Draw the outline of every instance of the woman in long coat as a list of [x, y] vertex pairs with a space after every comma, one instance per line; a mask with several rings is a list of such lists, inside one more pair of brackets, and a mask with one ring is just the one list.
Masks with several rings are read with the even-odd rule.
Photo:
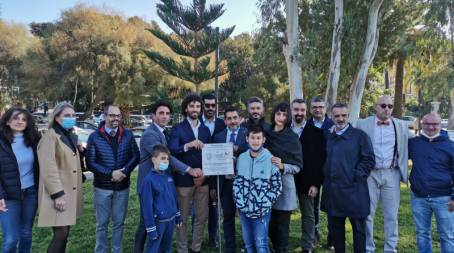
[[81, 216], [83, 210], [82, 185], [82, 174], [78, 149], [77, 148], [77, 137], [71, 132], [76, 122], [75, 113], [72, 105], [68, 103], [60, 103], [53, 110], [49, 123], [49, 128], [42, 138], [38, 145], [38, 154], [40, 170], [38, 205], [38, 211], [39, 215], [38, 222], [39, 227], [53, 227], [53, 238], [48, 248], [48, 252], [65, 252], [70, 226], [75, 224], [77, 218]]

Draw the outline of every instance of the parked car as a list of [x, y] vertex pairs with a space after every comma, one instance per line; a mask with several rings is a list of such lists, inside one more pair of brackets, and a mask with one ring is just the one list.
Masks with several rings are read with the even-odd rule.
[[447, 119], [442, 119], [441, 122], [441, 128], [446, 129], [447, 129], [449, 122], [449, 120]]
[[86, 121], [77, 121], [76, 124], [77, 127], [85, 130], [91, 133], [95, 131], [97, 128], [98, 127], [94, 124]]
[[408, 126], [410, 129], [414, 129], [416, 125], [417, 118], [413, 116], [403, 116], [402, 119], [403, 120], [408, 122]]
[[32, 115], [34, 119], [36, 124], [47, 124], [47, 119], [43, 116], [38, 114], [34, 114]]
[[130, 121], [132, 128], [137, 127], [144, 126], [148, 126], [149, 124], [147, 118], [143, 115], [130, 115]]

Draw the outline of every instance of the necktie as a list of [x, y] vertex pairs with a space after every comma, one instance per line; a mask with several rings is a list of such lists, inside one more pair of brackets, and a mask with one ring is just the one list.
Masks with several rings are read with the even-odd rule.
[[164, 129], [163, 133], [167, 142], [169, 141], [170, 137], [169, 130], [168, 129]]
[[388, 121], [377, 121], [377, 125], [379, 126], [384, 125], [388, 125], [391, 123]]
[[116, 133], [114, 130], [111, 130], [109, 134], [110, 134], [111, 137], [115, 137]]
[[232, 131], [229, 138], [229, 143], [235, 143], [235, 139], [236, 131]]

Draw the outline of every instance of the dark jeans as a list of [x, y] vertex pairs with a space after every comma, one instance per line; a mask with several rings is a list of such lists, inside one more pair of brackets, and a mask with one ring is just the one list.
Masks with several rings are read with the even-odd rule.
[[148, 253], [157, 253], [155, 252], [164, 253], [171, 253], [172, 251], [172, 244], [173, 234], [175, 227], [175, 220], [170, 220], [172, 221], [162, 222], [158, 222], [156, 223], [158, 235], [159, 235], [157, 239], [153, 240], [150, 238], [148, 238], [147, 247], [145, 252]]
[[269, 235], [271, 243], [275, 253], [284, 253], [288, 252], [289, 227], [290, 223], [291, 211], [287, 211], [277, 210], [272, 209], [270, 222], [269, 229]]
[[[346, 253], [345, 246], [345, 223], [346, 217], [337, 217], [329, 216], [330, 224], [335, 251], [335, 253]], [[364, 253], [366, 250], [366, 218], [349, 218], [353, 231], [353, 239], [354, 253]]]
[[233, 199], [233, 180], [225, 179], [223, 185], [220, 197], [221, 197], [221, 203], [223, 211], [223, 226], [225, 245], [225, 253], [234, 253], [236, 248], [235, 218], [236, 206]]
[[22, 191], [23, 200], [5, 200], [6, 207], [8, 210], [4, 212], [0, 212], [0, 219], [2, 227], [2, 253], [16, 252], [17, 248], [19, 252], [24, 253], [30, 252], [32, 241], [32, 228], [37, 208], [37, 202], [38, 198], [36, 188], [33, 186], [23, 190]]

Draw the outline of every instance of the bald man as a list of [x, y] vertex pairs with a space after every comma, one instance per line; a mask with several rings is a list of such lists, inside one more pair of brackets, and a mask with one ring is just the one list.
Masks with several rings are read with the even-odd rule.
[[409, 141], [409, 157], [412, 161], [413, 165], [410, 177], [411, 189], [411, 206], [417, 233], [417, 244], [419, 252], [432, 252], [431, 227], [432, 219], [432, 215], [435, 214], [436, 225], [441, 247], [441, 252], [454, 252], [454, 162], [454, 142], [451, 141], [446, 133], [440, 133], [441, 125], [441, 119], [439, 115], [432, 113], [424, 116], [422, 122], [422, 130], [421, 135]]
[[370, 199], [370, 214], [367, 218], [366, 223], [367, 227], [366, 232], [366, 252], [370, 253], [375, 251], [373, 232], [374, 217], [379, 200], [381, 203], [384, 220], [385, 239], [384, 248], [385, 253], [397, 252], [398, 232], [398, 210], [400, 203], [400, 182], [408, 183], [408, 141], [409, 135], [407, 122], [391, 117], [394, 105], [393, 100], [390, 96], [381, 96], [375, 104], [375, 115], [358, 121], [356, 127], [367, 133], [372, 141], [375, 157], [376, 165], [368, 178], [368, 184]]

